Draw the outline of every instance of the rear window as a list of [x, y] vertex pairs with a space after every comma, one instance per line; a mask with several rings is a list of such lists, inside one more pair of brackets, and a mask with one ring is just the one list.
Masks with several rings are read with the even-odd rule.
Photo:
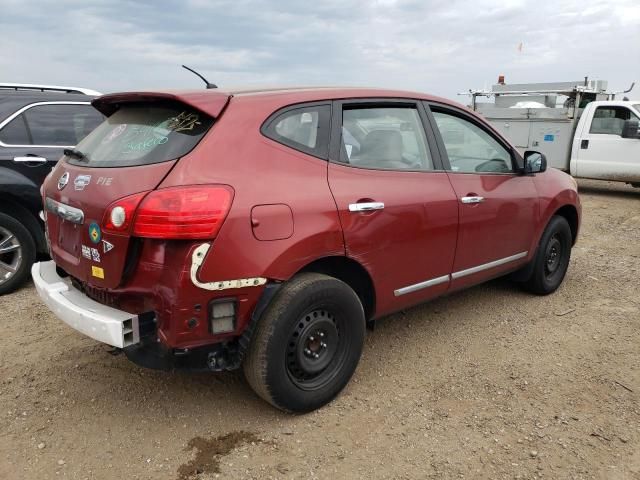
[[71, 156], [67, 157], [68, 162], [75, 165], [95, 167], [123, 167], [144, 165], [174, 160], [190, 152], [200, 141], [213, 123], [213, 118], [184, 105], [148, 104], [126, 104], [109, 117], [81, 142], [75, 148], [85, 156], [81, 159]]

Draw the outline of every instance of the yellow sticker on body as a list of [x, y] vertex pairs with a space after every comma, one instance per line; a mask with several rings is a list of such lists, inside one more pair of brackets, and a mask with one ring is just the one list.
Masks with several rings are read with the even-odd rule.
[[102, 279], [104, 279], [104, 272], [103, 268], [95, 266], [92, 266], [92, 276]]

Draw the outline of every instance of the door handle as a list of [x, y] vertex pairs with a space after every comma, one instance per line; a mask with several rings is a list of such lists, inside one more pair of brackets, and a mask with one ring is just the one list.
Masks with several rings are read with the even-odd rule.
[[13, 161], [17, 163], [37, 163], [42, 164], [47, 163], [47, 159], [43, 157], [33, 156], [18, 156], [20, 157], [15, 157], [14, 156]]
[[589, 140], [587, 139], [583, 139], [582, 141], [581, 139], [581, 144], [580, 148], [583, 149], [588, 149], [589, 144]]
[[464, 204], [476, 204], [481, 203], [485, 201], [485, 198], [481, 196], [464, 196], [466, 197], [461, 197], [461, 202]]
[[361, 203], [355, 203], [349, 204], [349, 212], [364, 212], [369, 211], [380, 210], [384, 209], [384, 202], [363, 202]]

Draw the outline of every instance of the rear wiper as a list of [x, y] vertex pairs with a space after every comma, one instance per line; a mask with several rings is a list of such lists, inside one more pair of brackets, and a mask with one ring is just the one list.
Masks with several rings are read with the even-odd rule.
[[73, 157], [79, 160], [84, 161], [89, 161], [89, 159], [87, 155], [80, 151], [76, 149], [64, 149], [62, 153], [66, 156]]

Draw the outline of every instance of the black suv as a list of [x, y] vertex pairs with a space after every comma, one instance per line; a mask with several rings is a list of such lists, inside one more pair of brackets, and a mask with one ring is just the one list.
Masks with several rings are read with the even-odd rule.
[[47, 249], [43, 226], [39, 216], [42, 203], [39, 190], [44, 179], [61, 156], [65, 148], [72, 148], [93, 129], [103, 121], [104, 117], [89, 104], [99, 93], [88, 89], [48, 86], [0, 83], [0, 295], [16, 289], [28, 275], [32, 264], [38, 254], [45, 254]]

